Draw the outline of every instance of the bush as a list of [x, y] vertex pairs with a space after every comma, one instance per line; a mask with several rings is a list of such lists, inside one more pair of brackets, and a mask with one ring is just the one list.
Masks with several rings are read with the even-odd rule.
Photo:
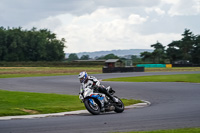
[[95, 66], [103, 66], [104, 64], [104, 62], [53, 62], [43, 61], [40, 61], [36, 62], [0, 62], [0, 67], [80, 67]]

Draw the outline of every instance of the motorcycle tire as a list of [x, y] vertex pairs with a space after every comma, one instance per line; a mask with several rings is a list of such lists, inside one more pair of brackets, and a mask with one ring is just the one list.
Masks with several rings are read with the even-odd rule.
[[124, 105], [120, 98], [119, 98], [115, 96], [113, 96], [119, 100], [119, 101], [115, 106], [115, 110], [113, 110], [117, 113], [122, 113], [124, 110]]
[[[84, 100], [84, 104], [86, 108], [91, 114], [96, 115], [100, 114], [100, 107], [96, 102], [95, 105], [92, 105], [89, 99], [88, 98]], [[95, 101], [93, 98], [94, 102], [95, 102]]]

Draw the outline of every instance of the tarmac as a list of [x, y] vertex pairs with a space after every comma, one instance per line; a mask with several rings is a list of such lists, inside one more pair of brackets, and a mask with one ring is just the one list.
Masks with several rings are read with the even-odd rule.
[[[79, 110], [77, 111], [64, 112], [58, 113], [44, 114], [28, 115], [12, 116], [8, 116], [0, 117], [0, 120], [8, 120], [23, 119], [31, 119], [38, 118], [53, 117], [57, 117], [71, 115], [75, 115], [89, 113], [87, 110]], [[140, 108], [150, 106], [151, 104], [150, 102], [142, 100], [144, 102], [142, 103], [134, 104], [129, 106], [125, 106], [125, 110], [127, 109]]]

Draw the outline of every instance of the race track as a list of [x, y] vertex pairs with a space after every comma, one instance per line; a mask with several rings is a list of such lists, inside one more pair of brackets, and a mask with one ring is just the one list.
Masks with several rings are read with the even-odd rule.
[[[40, 118], [30, 119], [8, 120], [0, 121], [0, 133], [69, 133], [107, 132], [120, 131], [135, 131], [178, 128], [193, 127], [200, 127], [200, 83], [175, 83], [153, 82], [149, 83], [145, 82], [141, 83], [108, 82], [101, 82], [105, 85], [111, 85], [116, 91], [116, 95], [122, 98], [131, 98], [145, 100], [151, 102], [151, 106], [143, 108], [126, 110], [122, 113], [118, 114], [114, 113], [110, 113], [94, 116], [88, 113], [84, 114], [59, 117]], [[5, 90], [48, 93], [69, 94], [77, 95], [79, 91], [79, 87], [80, 85], [77, 76], [55, 76], [53, 77], [45, 77], [23, 78], [0, 79], [0, 89]], [[116, 77], [136, 76], [151, 75], [165, 75], [170, 74], [193, 73], [200, 73], [200, 71], [196, 72], [151, 72], [125, 73], [103, 74], [93, 75], [100, 79]]]

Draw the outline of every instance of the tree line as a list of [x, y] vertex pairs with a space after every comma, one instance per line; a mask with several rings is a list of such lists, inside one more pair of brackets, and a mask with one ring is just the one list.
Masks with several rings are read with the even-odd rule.
[[[178, 62], [184, 64], [189, 64], [187, 63], [194, 64], [200, 64], [200, 35], [194, 35], [189, 29], [185, 29], [184, 33], [182, 35], [182, 39], [180, 40], [173, 41], [169, 44], [166, 46], [162, 46], [164, 45], [157, 41], [156, 43], [151, 45], [152, 48], [154, 48], [153, 52], [147, 52], [147, 51], [140, 53], [140, 57], [139, 57], [135, 55], [131, 55], [131, 61], [132, 59], [134, 63], [169, 63], [173, 64], [176, 62]], [[118, 56], [113, 54], [109, 54], [98, 58], [96, 59], [117, 59], [126, 60], [126, 59], [122, 57], [118, 57]], [[68, 59], [71, 61], [73, 60], [77, 60], [79, 59], [78, 57], [75, 53], [71, 54], [70, 54]], [[87, 60], [89, 59], [89, 55], [83, 55], [80, 59], [83, 60]]]
[[17, 28], [8, 28], [0, 27], [0, 61], [59, 61], [64, 59], [65, 55], [64, 50], [63, 52], [64, 48], [65, 39], [63, 38], [60, 40], [56, 38], [56, 34], [55, 34], [50, 31], [46, 29], [42, 29], [38, 30], [35, 28], [30, 29], [32, 30], [23, 30], [21, 27]]
[[[0, 27], [0, 61], [59, 61], [64, 60], [65, 55], [64, 50], [64, 43], [66, 42], [64, 38], [60, 39], [61, 40], [57, 39], [56, 34], [51, 32], [50, 30], [44, 29], [37, 30], [35, 27], [30, 30], [23, 30], [21, 27], [17, 28], [8, 28]], [[184, 33], [182, 35], [182, 39], [180, 40], [173, 41], [165, 47], [158, 41], [150, 46], [155, 50], [152, 52], [148, 52], [146, 51], [141, 53], [139, 58], [134, 54], [130, 57], [134, 62], [143, 63], [147, 62], [148, 63], [173, 63], [176, 61], [183, 61], [192, 63], [196, 64], [200, 64], [200, 35], [194, 35], [189, 29], [185, 29]], [[79, 60], [77, 59], [86, 60], [90, 59], [89, 55], [84, 55], [80, 58], [75, 54], [69, 54], [68, 61]], [[109, 54], [96, 59], [119, 59], [119, 58], [123, 60], [124, 58], [118, 56], [113, 54]]]
[[[79, 58], [77, 54], [75, 53], [71, 53], [70, 55], [69, 53], [68, 60], [68, 61], [81, 60], [89, 60], [90, 59], [89, 55], [83, 55]], [[112, 54], [110, 54], [103, 56], [97, 58], [97, 60], [106, 59], [120, 59], [120, 57], [118, 57], [118, 56], [111, 53]]]
[[180, 40], [173, 41], [169, 44], [166, 46], [168, 46], [167, 48], [164, 46], [159, 42], [155, 43], [150, 46], [154, 48], [154, 51], [152, 52], [142, 52], [141, 55], [143, 61], [149, 61], [153, 63], [164, 63], [169, 62], [173, 64], [176, 61], [178, 61], [185, 64], [186, 63], [200, 64], [200, 35], [194, 35], [189, 29], [185, 29], [184, 33], [182, 35], [182, 39]]

